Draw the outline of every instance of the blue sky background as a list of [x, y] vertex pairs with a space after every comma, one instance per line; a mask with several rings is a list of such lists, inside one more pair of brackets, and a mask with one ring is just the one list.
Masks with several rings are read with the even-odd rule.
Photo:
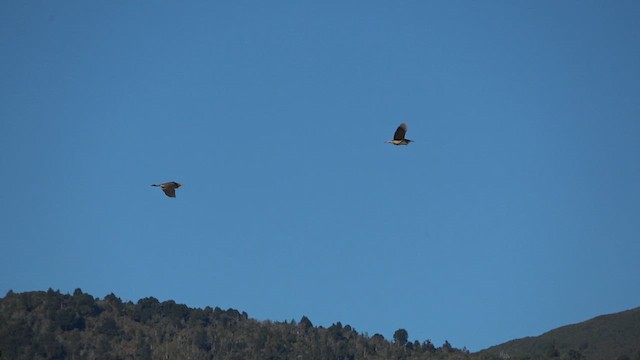
[[[407, 329], [411, 340], [445, 342], [474, 351], [515, 338], [539, 334], [552, 328], [640, 305], [640, 27], [640, 1], [228, 1], [0, 1], [0, 171], [5, 185], [0, 197], [0, 292], [79, 288], [101, 298], [112, 292], [131, 302], [149, 296], [199, 307], [235, 308], [261, 320], [298, 320], [305, 314], [316, 325], [329, 326], [338, 320], [370, 335], [380, 333], [389, 339], [397, 328]], [[385, 144], [401, 121], [409, 124], [410, 147]], [[173, 200], [149, 184], [174, 180], [184, 184]]]

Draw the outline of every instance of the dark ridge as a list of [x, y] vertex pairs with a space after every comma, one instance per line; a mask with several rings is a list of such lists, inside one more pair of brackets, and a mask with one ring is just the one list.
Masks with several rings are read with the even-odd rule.
[[625, 360], [640, 360], [640, 307], [617, 313], [599, 316], [587, 321], [557, 328], [539, 336], [522, 338], [491, 347], [478, 353], [482, 359], [602, 359]]

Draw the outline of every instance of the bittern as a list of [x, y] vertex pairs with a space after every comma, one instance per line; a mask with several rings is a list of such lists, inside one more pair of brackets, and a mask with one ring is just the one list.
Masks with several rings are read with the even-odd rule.
[[390, 143], [394, 145], [407, 145], [414, 141], [405, 138], [405, 134], [406, 134], [408, 128], [406, 123], [405, 123], [400, 124], [400, 125], [395, 132], [393, 140], [389, 141], [385, 141], [385, 143]]
[[153, 184], [150, 186], [161, 187], [164, 193], [169, 197], [176, 197], [175, 190], [183, 185], [173, 181], [169, 182], [160, 184]]

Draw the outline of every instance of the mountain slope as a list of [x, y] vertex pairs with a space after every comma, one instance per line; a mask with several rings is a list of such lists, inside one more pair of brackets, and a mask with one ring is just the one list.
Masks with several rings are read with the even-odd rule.
[[398, 328], [392, 342], [378, 334], [371, 336], [359, 333], [350, 326], [338, 322], [327, 328], [314, 326], [305, 315], [298, 321], [283, 322], [261, 321], [249, 318], [246, 313], [231, 309], [225, 310], [218, 308], [193, 309], [170, 300], [161, 302], [152, 297], [141, 299], [136, 303], [122, 301], [111, 293], [101, 300], [76, 289], [72, 296], [51, 290], [17, 293], [10, 292], [4, 298], [0, 298], [0, 359], [100, 359], [104, 360], [147, 359], [241, 359], [245, 360], [272, 359], [407, 359], [445, 359], [458, 360], [470, 358], [469, 352], [453, 348], [448, 342], [438, 349], [430, 341], [410, 342], [406, 330]]
[[517, 358], [525, 356], [541, 359], [565, 358], [574, 359], [625, 359], [640, 360], [640, 307], [617, 313], [599, 316], [590, 320], [576, 324], [564, 326], [550, 331], [536, 337], [530, 337], [509, 341], [503, 344], [491, 347], [478, 353], [485, 358]]
[[0, 298], [0, 359], [56, 359], [75, 358], [98, 359], [178, 359], [187, 357], [193, 359], [396, 359], [593, 359], [640, 360], [640, 308], [598, 317], [584, 322], [555, 329], [539, 336], [513, 340], [473, 354], [454, 348], [447, 342], [437, 349], [430, 341], [408, 341], [408, 333], [403, 329], [398, 329], [392, 342], [378, 334], [371, 336], [359, 333], [351, 327], [338, 322], [327, 328], [313, 326], [308, 318], [282, 322], [258, 321], [234, 309], [222, 310], [218, 308], [192, 309], [169, 300], [161, 302], [152, 297], [141, 299], [136, 303], [123, 302], [112, 293], [101, 300], [76, 289], [72, 296], [51, 290], [45, 292], [39, 291], [16, 294], [10, 291], [4, 298]]

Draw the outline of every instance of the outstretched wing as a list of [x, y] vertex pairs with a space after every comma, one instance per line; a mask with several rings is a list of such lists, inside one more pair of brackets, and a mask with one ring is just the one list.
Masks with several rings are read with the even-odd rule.
[[162, 189], [165, 194], [169, 197], [175, 197], [175, 187], [174, 187], [168, 186], [170, 187], [163, 187]]
[[405, 136], [407, 129], [407, 125], [406, 123], [402, 123], [397, 129], [394, 135], [394, 140], [402, 140], [406, 137]]

